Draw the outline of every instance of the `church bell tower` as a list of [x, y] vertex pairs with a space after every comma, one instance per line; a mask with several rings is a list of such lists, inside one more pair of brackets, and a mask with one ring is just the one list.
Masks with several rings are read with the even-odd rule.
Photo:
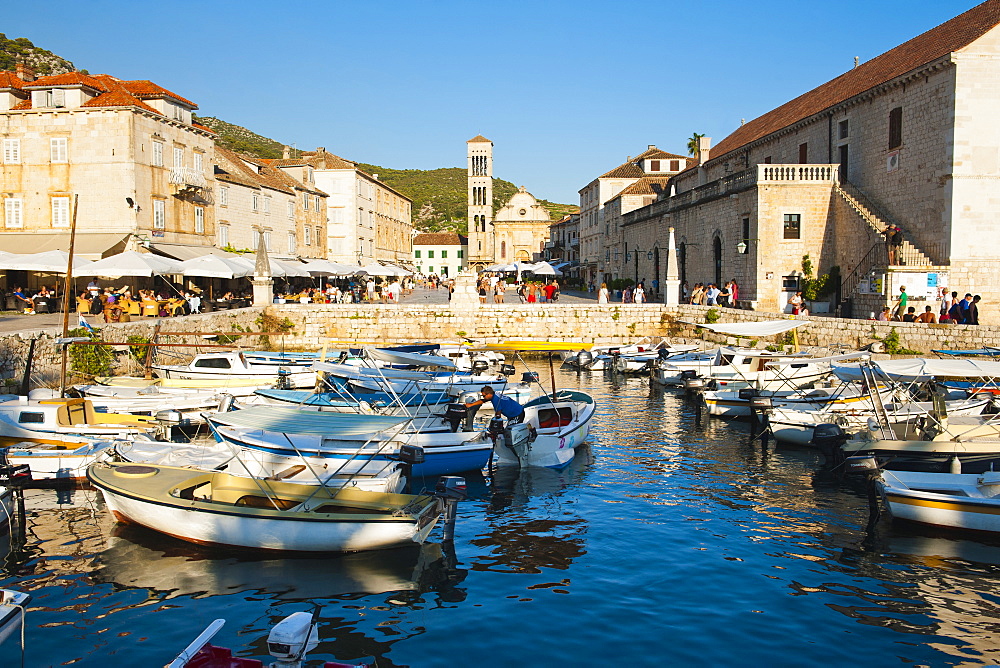
[[468, 264], [470, 268], [479, 269], [495, 262], [493, 223], [493, 178], [492, 159], [493, 143], [481, 135], [467, 141], [468, 175], [468, 245], [469, 253]]

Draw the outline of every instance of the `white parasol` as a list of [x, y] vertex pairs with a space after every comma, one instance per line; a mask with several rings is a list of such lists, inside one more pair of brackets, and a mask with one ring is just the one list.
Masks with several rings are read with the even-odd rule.
[[148, 253], [141, 253], [134, 251], [126, 251], [101, 259], [82, 268], [78, 274], [88, 276], [100, 276], [112, 278], [119, 278], [123, 276], [137, 277], [162, 275], [183, 273], [183, 264], [179, 261]]

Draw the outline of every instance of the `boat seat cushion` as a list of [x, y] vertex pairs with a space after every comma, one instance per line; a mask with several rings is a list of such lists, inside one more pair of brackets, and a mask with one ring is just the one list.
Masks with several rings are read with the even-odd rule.
[[565, 407], [561, 407], [556, 409], [544, 409], [539, 411], [538, 416], [538, 420], [539, 428], [543, 429], [563, 427], [569, 425], [572, 421], [573, 417], [571, 408]]

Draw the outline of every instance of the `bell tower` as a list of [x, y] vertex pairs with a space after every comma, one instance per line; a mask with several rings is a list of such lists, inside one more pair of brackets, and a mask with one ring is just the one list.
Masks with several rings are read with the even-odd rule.
[[493, 221], [493, 196], [492, 179], [493, 143], [481, 135], [467, 141], [468, 175], [468, 246], [469, 252], [468, 265], [474, 270], [495, 263]]

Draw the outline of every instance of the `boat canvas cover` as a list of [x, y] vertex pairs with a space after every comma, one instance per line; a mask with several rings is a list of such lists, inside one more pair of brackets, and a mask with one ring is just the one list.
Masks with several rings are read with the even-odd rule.
[[694, 323], [683, 321], [687, 324], [693, 324], [717, 333], [748, 338], [754, 338], [779, 334], [805, 325], [809, 321], [799, 320], [773, 320], [766, 321], [743, 323], [720, 323], [714, 324]]
[[[1000, 362], [983, 360], [955, 359], [939, 359], [917, 358], [913, 359], [888, 360], [871, 363], [879, 372], [890, 379], [911, 382], [924, 382], [933, 378], [1000, 379]], [[833, 373], [843, 380], [864, 380], [861, 364], [834, 365]]]
[[982, 356], [995, 357], [1000, 356], [1000, 348], [992, 347], [984, 347], [979, 349], [963, 350], [938, 350], [932, 349], [931, 352], [937, 354], [953, 356]]
[[[721, 347], [718, 352], [723, 355], [762, 358], [773, 358], [775, 364], [798, 364], [807, 363], [816, 364], [829, 363], [869, 357], [871, 353], [864, 351], [858, 351], [824, 357], [812, 357], [802, 353], [792, 354]], [[667, 363], [671, 362], [668, 357]]]
[[404, 352], [392, 350], [376, 348], [366, 349], [367, 354], [371, 357], [392, 364], [412, 365], [422, 367], [433, 367], [449, 369], [455, 369], [456, 365], [451, 359], [441, 356], [419, 353]]
[[394, 428], [410, 420], [408, 416], [383, 416], [325, 412], [270, 406], [251, 406], [240, 410], [213, 414], [208, 418], [214, 423], [237, 427], [262, 430], [277, 433], [304, 434], [317, 434], [332, 438], [348, 439], [369, 436], [373, 434]]

